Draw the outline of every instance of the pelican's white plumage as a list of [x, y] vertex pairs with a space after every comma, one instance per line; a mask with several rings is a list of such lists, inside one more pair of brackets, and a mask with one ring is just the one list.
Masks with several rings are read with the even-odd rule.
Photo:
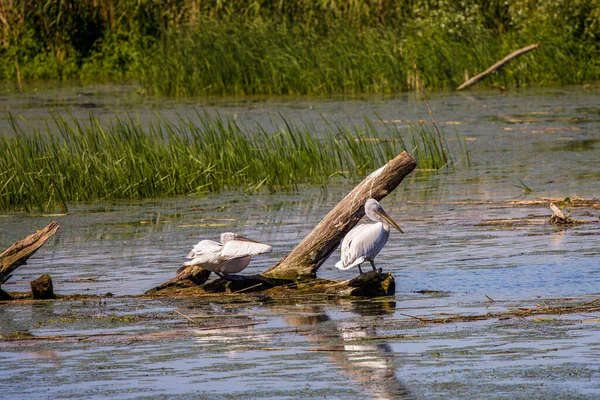
[[346, 270], [358, 266], [360, 273], [362, 273], [360, 265], [368, 260], [375, 271], [374, 259], [378, 253], [382, 250], [388, 239], [390, 230], [390, 225], [402, 233], [401, 229], [387, 214], [383, 209], [377, 200], [370, 198], [365, 203], [365, 213], [368, 218], [375, 222], [374, 224], [362, 224], [355, 227], [343, 238], [341, 249], [341, 260], [334, 265], [337, 269]]
[[222, 244], [218, 242], [210, 240], [203, 240], [196, 244], [187, 256], [188, 259], [192, 259], [200, 256], [204, 254], [218, 252], [222, 248]]
[[221, 234], [221, 243], [210, 240], [203, 240], [194, 246], [192, 250], [187, 257], [192, 261], [185, 262], [183, 266], [199, 266], [205, 269], [220, 275], [225, 275], [234, 274], [240, 272], [246, 268], [250, 262], [252, 256], [270, 252], [273, 248], [268, 245], [250, 240], [230, 232]]

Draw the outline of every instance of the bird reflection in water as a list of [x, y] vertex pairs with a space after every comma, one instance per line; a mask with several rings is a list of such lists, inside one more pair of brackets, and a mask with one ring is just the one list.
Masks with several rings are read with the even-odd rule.
[[[309, 306], [298, 307], [298, 311], [307, 315], [291, 315], [283, 317], [287, 324], [294, 327], [325, 325], [330, 325], [334, 329], [313, 329], [307, 330], [302, 333], [308, 340], [319, 345], [314, 351], [320, 351], [327, 352], [332, 361], [349, 377], [358, 384], [368, 398], [381, 399], [412, 399], [416, 398], [403, 383], [396, 376], [395, 372], [396, 368], [391, 347], [387, 344], [366, 344], [361, 341], [378, 337], [372, 320], [367, 325], [361, 323], [337, 321], [330, 319], [323, 311], [321, 306]], [[353, 303], [352, 312], [368, 317], [378, 316], [382, 317], [387, 313], [384, 309], [395, 309], [395, 301], [380, 303], [371, 303], [367, 306], [359, 303]], [[281, 310], [283, 315], [289, 314], [289, 309]], [[337, 342], [333, 345], [326, 344]]]
[[256, 346], [262, 346], [266, 345], [272, 341], [272, 336], [268, 334], [262, 333], [252, 325], [231, 327], [209, 329], [193, 329], [196, 343], [203, 346], [215, 346], [221, 349], [226, 349], [226, 354], [231, 358], [237, 358], [239, 353], [246, 351], [250, 348]]
[[[381, 319], [395, 308], [395, 302], [351, 302], [351, 312], [367, 318], [369, 323], [342, 321], [338, 321], [329, 317], [320, 305], [294, 305], [292, 311], [290, 305], [273, 305], [267, 308], [274, 315], [281, 316], [287, 325], [291, 327], [310, 342], [316, 344], [309, 351], [324, 352], [342, 372], [354, 382], [367, 398], [380, 399], [412, 399], [416, 398], [405, 385], [395, 375], [396, 367], [392, 350], [388, 344], [376, 344], [368, 342], [377, 337], [375, 319]], [[215, 346], [226, 349], [229, 357], [237, 357], [237, 353], [258, 347], [269, 346], [276, 340], [275, 336], [255, 327], [250, 322], [245, 316], [239, 315], [240, 319], [237, 326], [195, 330], [197, 344], [205, 346]]]

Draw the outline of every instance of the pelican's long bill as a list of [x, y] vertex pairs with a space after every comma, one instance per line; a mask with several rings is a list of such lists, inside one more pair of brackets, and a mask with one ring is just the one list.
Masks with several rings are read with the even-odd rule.
[[405, 233], [403, 231], [397, 223], [382, 209], [378, 210], [374, 212], [381, 217], [387, 222], [401, 233]]

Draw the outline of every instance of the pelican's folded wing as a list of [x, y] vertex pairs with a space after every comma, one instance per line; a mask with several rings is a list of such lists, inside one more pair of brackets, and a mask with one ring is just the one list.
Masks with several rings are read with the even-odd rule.
[[221, 257], [219, 252], [214, 252], [210, 253], [200, 254], [188, 261], [183, 264], [185, 266], [199, 265], [199, 266], [203, 267], [210, 264], [216, 264], [220, 263], [224, 261]]
[[218, 252], [222, 248], [221, 244], [215, 241], [209, 240], [202, 240], [194, 246], [191, 252], [186, 257], [190, 259], [198, 257], [205, 254], [214, 253]]
[[221, 259], [227, 260], [236, 258], [256, 255], [271, 252], [272, 246], [239, 237], [234, 240], [230, 240], [224, 244], [220, 252]]
[[336, 268], [341, 269], [348, 269], [358, 265], [366, 261], [370, 257], [374, 257], [383, 247], [387, 241], [387, 237], [381, 227], [381, 222], [374, 224], [364, 224], [358, 225], [349, 232], [343, 240], [341, 248], [341, 261], [336, 264]]

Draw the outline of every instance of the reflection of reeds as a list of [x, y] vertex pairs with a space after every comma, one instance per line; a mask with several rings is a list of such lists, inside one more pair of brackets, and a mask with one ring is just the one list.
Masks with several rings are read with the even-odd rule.
[[159, 115], [145, 128], [131, 118], [125, 120], [117, 118], [105, 126], [96, 118], [81, 120], [54, 115], [54, 127], [26, 133], [13, 116], [9, 117], [15, 136], [0, 138], [0, 209], [51, 210], [58, 206], [65, 210], [67, 202], [87, 201], [102, 199], [158, 197], [236, 189], [252, 192], [264, 188], [272, 192], [278, 190], [293, 190], [303, 183], [323, 185], [340, 178], [355, 179], [379, 167], [405, 149], [412, 151], [420, 167], [438, 169], [448, 165], [450, 161], [444, 152], [438, 136], [424, 125], [409, 129], [407, 143], [398, 128], [366, 119], [363, 127], [329, 126], [322, 131], [309, 124], [297, 125], [284, 118], [273, 134], [258, 124], [248, 127], [241, 126], [233, 120], [198, 112], [197, 119], [181, 118], [172, 123]]

